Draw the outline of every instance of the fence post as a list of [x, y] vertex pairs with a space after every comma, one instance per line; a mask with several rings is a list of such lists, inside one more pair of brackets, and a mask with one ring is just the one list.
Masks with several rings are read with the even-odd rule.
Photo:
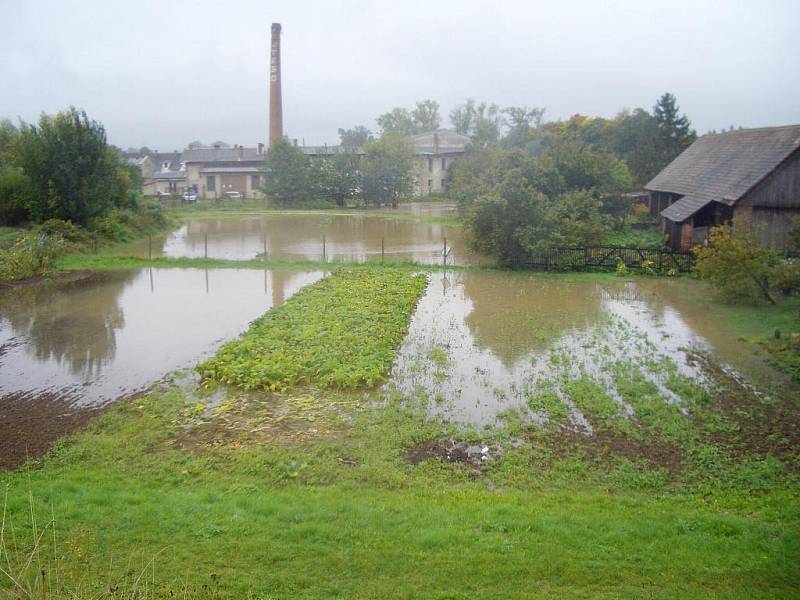
[[322, 242], [323, 258], [323, 262], [327, 262], [326, 257], [326, 238], [324, 234], [323, 235]]
[[152, 259], [152, 236], [148, 234], [148, 259]]
[[97, 234], [93, 232], [92, 239], [92, 243], [93, 253], [97, 255]]
[[207, 260], [208, 256], [208, 237], [207, 230], [204, 234], [204, 256]]
[[443, 266], [446, 267], [447, 251], [447, 245], [446, 236], [443, 241]]
[[382, 238], [381, 241], [381, 263], [385, 262], [384, 261], [385, 247], [384, 241], [384, 238]]
[[267, 261], [268, 260], [267, 249], [266, 235], [264, 235], [262, 239], [263, 239], [263, 256], [265, 261]]

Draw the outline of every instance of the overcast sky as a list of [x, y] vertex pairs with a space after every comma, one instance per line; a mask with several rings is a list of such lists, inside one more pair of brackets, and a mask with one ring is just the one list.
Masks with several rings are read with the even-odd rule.
[[281, 22], [285, 133], [308, 144], [337, 143], [337, 128], [363, 124], [376, 131], [375, 117], [395, 106], [413, 106], [414, 101], [430, 97], [441, 103], [444, 120], [452, 107], [470, 97], [507, 106], [544, 106], [547, 119], [565, 118], [575, 113], [610, 117], [623, 108], [652, 107], [659, 94], [670, 90], [700, 133], [733, 125], [751, 127], [800, 123], [800, 1], [618, 0], [569, 1], [394, 0], [390, 2], [339, 1], [209, 0], [205, 1], [93, 0], [70, 1], [0, 0], [3, 27], [0, 36], [0, 116], [34, 121], [41, 111], [51, 113], [74, 104], [105, 125], [111, 142], [123, 147], [145, 145], [164, 151], [181, 148], [194, 139], [252, 145], [267, 138], [269, 29], [272, 22]]

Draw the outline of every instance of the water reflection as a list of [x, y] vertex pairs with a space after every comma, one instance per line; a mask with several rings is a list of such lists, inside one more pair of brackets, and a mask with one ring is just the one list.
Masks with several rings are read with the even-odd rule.
[[[565, 382], [586, 376], [598, 381], [626, 411], [630, 411], [616, 391], [613, 376], [615, 365], [632, 365], [656, 388], [665, 402], [682, 402], [664, 383], [671, 372], [703, 384], [706, 377], [690, 355], [693, 351], [714, 352], [723, 360], [737, 354], [732, 349], [742, 345], [711, 319], [702, 319], [688, 306], [676, 305], [671, 298], [679, 295], [672, 281], [615, 282], [603, 283], [537, 275], [478, 272], [433, 274], [426, 295], [421, 300], [392, 371], [391, 385], [407, 396], [425, 395], [431, 414], [460, 422], [478, 425], [492, 424], [503, 410], [524, 407], [531, 395], [546, 389], [554, 390], [570, 408], [575, 407], [559, 390]], [[580, 416], [573, 414], [576, 426], [589, 426]], [[747, 365], [732, 361], [736, 369]]]
[[282, 302], [303, 286], [320, 278], [323, 274], [284, 271], [169, 269], [144, 269], [128, 272], [94, 273], [75, 281], [50, 282], [7, 290], [0, 293], [0, 396], [18, 392], [32, 393], [53, 392], [74, 398], [81, 405], [101, 404], [144, 387], [176, 369], [189, 367], [214, 352], [223, 341], [233, 338], [246, 328], [249, 322], [273, 306]]
[[[448, 264], [487, 264], [492, 262], [470, 250], [459, 228], [438, 224], [388, 218], [379, 214], [279, 213], [205, 218], [190, 218], [180, 228], [160, 240], [153, 239], [153, 254], [171, 257], [205, 257], [227, 259], [251, 259], [265, 255], [274, 259], [344, 260], [354, 262], [385, 259], [409, 259], [426, 264], [434, 264], [442, 261], [442, 251], [445, 239], [452, 252], [448, 259]], [[125, 249], [125, 253], [148, 255], [147, 241]]]

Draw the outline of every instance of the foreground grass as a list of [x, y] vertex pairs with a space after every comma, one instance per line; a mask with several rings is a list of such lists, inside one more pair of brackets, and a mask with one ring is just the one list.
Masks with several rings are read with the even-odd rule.
[[204, 378], [241, 386], [247, 389], [276, 389], [298, 384], [340, 388], [353, 388], [377, 383], [390, 368], [412, 313], [427, 284], [426, 277], [392, 269], [350, 269], [338, 271], [332, 275], [299, 291], [286, 302], [252, 323], [249, 330], [240, 338], [223, 346], [215, 356], [197, 367]]
[[[578, 454], [557, 455], [534, 442], [521, 447], [508, 446], [503, 459], [477, 472], [462, 465], [426, 462], [411, 466], [403, 458], [404, 449], [424, 440], [454, 433], [447, 426], [426, 421], [417, 411], [393, 402], [376, 410], [353, 396], [319, 396], [345, 412], [299, 413], [275, 426], [269, 441], [258, 438], [265, 426], [217, 419], [237, 411], [223, 403], [214, 419], [199, 417], [195, 399], [170, 386], [141, 399], [117, 406], [94, 423], [89, 431], [60, 444], [42, 463], [2, 477], [8, 488], [5, 543], [13, 576], [31, 590], [49, 580], [53, 598], [71, 591], [82, 597], [147, 588], [149, 596], [289, 598], [531, 598], [709, 598], [791, 598], [800, 592], [797, 570], [800, 560], [798, 487], [775, 479], [755, 496], [747, 486], [709, 472], [702, 490], [664, 484], [622, 460], [595, 466]], [[264, 401], [284, 406], [274, 414], [285, 416], [293, 398], [276, 395]], [[33, 567], [24, 568], [37, 531], [41, 538]], [[299, 441], [290, 433], [311, 427], [319, 432]], [[13, 598], [12, 585], [7, 578], [0, 585]], [[44, 526], [55, 515], [55, 533]], [[243, 396], [228, 402], [247, 403]]]

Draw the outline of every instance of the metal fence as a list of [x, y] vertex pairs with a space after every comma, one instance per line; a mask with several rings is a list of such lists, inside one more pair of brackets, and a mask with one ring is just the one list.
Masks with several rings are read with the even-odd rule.
[[522, 267], [560, 271], [583, 271], [616, 269], [621, 261], [629, 269], [648, 269], [661, 272], [673, 270], [677, 272], [690, 272], [693, 266], [694, 256], [691, 252], [678, 252], [666, 250], [615, 246], [591, 246], [587, 247], [551, 247], [520, 262]]

